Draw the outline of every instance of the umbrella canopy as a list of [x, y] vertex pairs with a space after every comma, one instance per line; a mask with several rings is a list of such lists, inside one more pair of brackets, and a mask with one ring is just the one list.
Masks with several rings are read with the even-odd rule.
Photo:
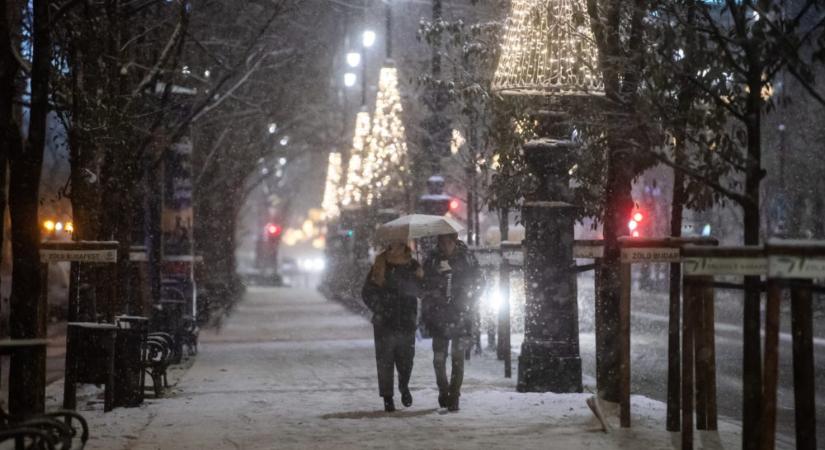
[[385, 242], [400, 241], [405, 242], [414, 239], [445, 234], [456, 234], [465, 228], [454, 219], [442, 216], [415, 214], [404, 216], [384, 224], [379, 227], [376, 234], [376, 239]]

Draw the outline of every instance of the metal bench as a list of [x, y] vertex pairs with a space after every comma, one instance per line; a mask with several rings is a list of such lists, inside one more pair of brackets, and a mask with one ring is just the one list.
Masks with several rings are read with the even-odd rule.
[[16, 448], [29, 449], [53, 448], [62, 450], [83, 449], [89, 437], [89, 431], [87, 422], [81, 415], [73, 411], [61, 410], [20, 418], [11, 416], [0, 408], [0, 442], [14, 440]]

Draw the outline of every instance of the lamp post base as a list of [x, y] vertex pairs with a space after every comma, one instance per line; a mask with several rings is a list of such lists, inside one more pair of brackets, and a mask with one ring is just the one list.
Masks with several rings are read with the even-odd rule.
[[583, 389], [582, 382], [582, 365], [580, 356], [560, 356], [554, 354], [553, 348], [559, 346], [548, 343], [529, 342], [525, 341], [522, 345], [522, 352], [519, 358], [517, 392], [581, 393]]

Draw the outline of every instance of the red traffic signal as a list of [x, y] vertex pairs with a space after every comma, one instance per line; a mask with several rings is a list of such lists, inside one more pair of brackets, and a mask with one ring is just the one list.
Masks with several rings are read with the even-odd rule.
[[451, 211], [454, 210], [458, 209], [459, 205], [459, 204], [458, 200], [454, 199], [452, 199], [449, 203], [449, 208]]
[[632, 237], [639, 237], [640, 235], [639, 227], [641, 222], [644, 220], [644, 214], [640, 211], [636, 210], [631, 216], [631, 218], [628, 223], [628, 229]]
[[276, 237], [280, 235], [282, 230], [282, 229], [279, 225], [272, 223], [268, 223], [265, 228], [265, 230], [266, 234], [272, 237]]

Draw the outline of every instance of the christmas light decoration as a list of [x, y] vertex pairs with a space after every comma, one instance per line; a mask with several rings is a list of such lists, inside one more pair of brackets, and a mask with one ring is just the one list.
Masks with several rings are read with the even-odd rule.
[[328, 159], [328, 167], [326, 177], [325, 188], [322, 203], [322, 207], [327, 218], [331, 219], [339, 215], [340, 188], [343, 176], [342, 169], [342, 161], [341, 154], [337, 152], [330, 152]]
[[370, 119], [369, 115], [366, 111], [362, 111], [357, 114], [352, 148], [347, 169], [347, 174], [343, 191], [340, 195], [342, 204], [345, 205], [357, 204], [361, 202], [363, 191], [368, 188], [371, 180], [371, 169], [364, 173], [367, 145], [366, 145], [370, 130]]
[[451, 147], [451, 154], [455, 155], [458, 154], [461, 148], [466, 142], [460, 130], [454, 129], [452, 130]]
[[392, 196], [395, 189], [404, 189], [407, 182], [407, 151], [405, 130], [402, 119], [403, 111], [398, 83], [398, 75], [397, 70], [389, 61], [380, 71], [376, 103], [369, 143], [369, 150], [364, 169], [370, 168], [371, 172], [371, 178], [376, 189], [368, 194], [367, 203], [371, 204], [377, 198]]
[[505, 28], [501, 54], [492, 84], [493, 90], [508, 95], [564, 95], [603, 94], [603, 85], [598, 66], [598, 55], [591, 29], [585, 0], [513, 0]]

